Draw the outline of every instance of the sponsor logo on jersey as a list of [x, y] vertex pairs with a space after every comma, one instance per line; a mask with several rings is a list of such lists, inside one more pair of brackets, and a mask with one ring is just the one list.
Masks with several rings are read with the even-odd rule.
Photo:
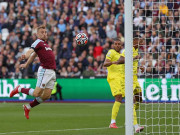
[[45, 47], [46, 51], [51, 50], [51, 51], [53, 50], [49, 47]]

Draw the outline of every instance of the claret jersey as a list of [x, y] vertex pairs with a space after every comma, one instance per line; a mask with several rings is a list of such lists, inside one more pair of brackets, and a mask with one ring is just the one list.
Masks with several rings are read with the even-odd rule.
[[56, 66], [55, 57], [52, 50], [47, 43], [42, 40], [38, 39], [31, 45], [31, 49], [32, 47], [38, 56], [40, 60], [40, 62], [41, 64], [39, 65], [46, 69], [56, 69]]

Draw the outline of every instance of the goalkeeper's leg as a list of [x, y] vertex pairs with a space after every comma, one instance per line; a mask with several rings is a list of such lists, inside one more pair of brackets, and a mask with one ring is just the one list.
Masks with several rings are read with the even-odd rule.
[[117, 95], [115, 96], [115, 100], [112, 110], [111, 123], [109, 127], [110, 128], [118, 128], [116, 125], [116, 120], [117, 114], [118, 114], [122, 99], [122, 95]]

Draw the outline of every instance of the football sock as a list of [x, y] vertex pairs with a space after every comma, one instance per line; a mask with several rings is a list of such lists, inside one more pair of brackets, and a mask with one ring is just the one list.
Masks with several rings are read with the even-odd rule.
[[116, 118], [119, 111], [119, 110], [121, 103], [116, 101], [115, 101], [113, 106], [112, 111], [111, 124], [116, 122]]
[[19, 92], [29, 95], [33, 96], [34, 89], [30, 88], [21, 88], [20, 90], [18, 89]]
[[30, 110], [31, 108], [30, 104], [28, 104], [24, 106], [28, 107], [26, 108]]
[[38, 105], [44, 101], [39, 97], [38, 97], [36, 98], [29, 104], [31, 107], [32, 108]]
[[137, 124], [135, 125], [134, 126], [134, 127], [136, 131], [139, 127], [139, 125]]
[[29, 91], [29, 95], [33, 96], [34, 89], [31, 88]]
[[137, 125], [137, 117], [135, 108], [135, 104], [134, 103], [133, 112], [133, 116], [134, 122], [133, 120], [133, 125]]
[[112, 119], [111, 120], [111, 124], [116, 123], [116, 120]]

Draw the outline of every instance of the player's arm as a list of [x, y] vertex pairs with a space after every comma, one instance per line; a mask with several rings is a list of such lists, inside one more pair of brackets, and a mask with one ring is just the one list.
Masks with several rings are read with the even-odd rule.
[[[125, 57], [124, 56], [120, 56], [119, 60], [115, 63], [120, 64], [124, 64], [125, 62]], [[139, 59], [140, 57], [140, 55], [138, 55], [132, 59], [134, 60], [132, 61]]]
[[138, 60], [142, 57], [139, 55], [138, 55], [137, 56], [133, 58], [133, 62], [134, 60]]
[[104, 67], [108, 67], [112, 65], [113, 64], [117, 64], [117, 61], [112, 61], [113, 58], [115, 54], [113, 50], [109, 50], [106, 56], [106, 58], [103, 64]]
[[139, 70], [143, 73], [144, 73], [145, 67], [141, 66], [140, 67], [139, 65], [137, 70]]
[[124, 64], [125, 62], [125, 57], [121, 56], [120, 56], [119, 60], [115, 63], [120, 64]]
[[31, 48], [26, 52], [25, 56], [24, 53], [21, 57], [21, 60], [24, 60], [29, 58], [30, 56], [34, 51], [34, 50], [35, 49]]
[[20, 67], [21, 68], [27, 68], [28, 67], [30, 63], [32, 63], [35, 58], [37, 55], [34, 51], [33, 54], [32, 52], [26, 63], [25, 64], [21, 64]]
[[113, 64], [117, 64], [116, 62], [112, 62], [108, 59], [105, 59], [103, 66], [106, 67], [108, 67], [112, 65]]

